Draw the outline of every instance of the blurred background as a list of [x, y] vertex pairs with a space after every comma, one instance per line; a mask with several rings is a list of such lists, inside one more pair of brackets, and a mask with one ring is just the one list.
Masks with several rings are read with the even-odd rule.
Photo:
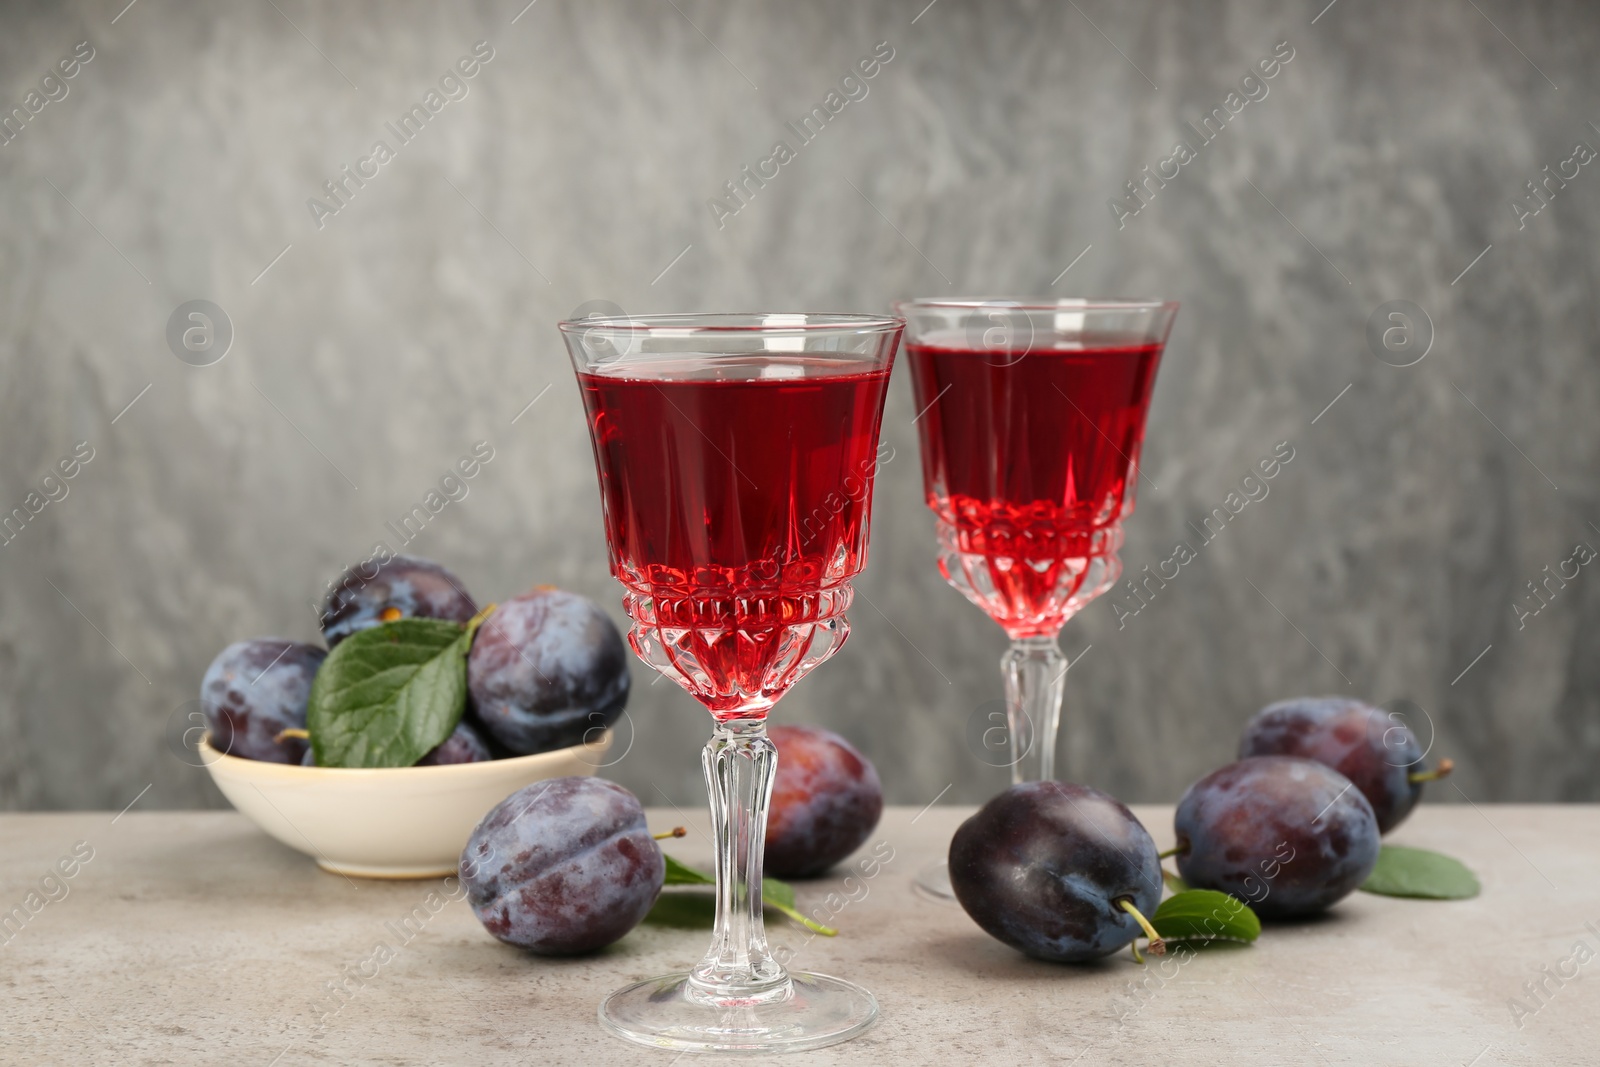
[[[1436, 800], [1600, 800], [1600, 580], [1577, 546], [1600, 546], [1596, 275], [1599, 11], [1589, 4], [1503, 0], [980, 3], [958, 0], [786, 4], [699, 0], [447, 4], [111, 1], [0, 7], [0, 511], [15, 516], [0, 547], [0, 808], [108, 808], [224, 805], [175, 744], [208, 662], [228, 641], [269, 634], [314, 640], [321, 591], [376, 543], [482, 441], [494, 458], [404, 551], [445, 563], [484, 604], [548, 582], [597, 598], [621, 621], [619, 586], [608, 576], [592, 455], [556, 321], [597, 300], [628, 310], [882, 311], [898, 296], [967, 294], [1150, 295], [1183, 302], [1155, 390], [1138, 500], [1122, 555], [1129, 576], [1166, 558], [1282, 442], [1293, 454], [1276, 479], [1147, 604], [1120, 588], [1089, 607], [1062, 635], [1071, 666], [1059, 773], [1135, 801], [1174, 800], [1192, 779], [1232, 757], [1243, 720], [1269, 700], [1320, 692], [1416, 704], [1414, 728], [1459, 770]], [[777, 719], [837, 728], [876, 761], [891, 803], [976, 802], [1009, 781], [969, 739], [969, 724], [999, 697], [1003, 634], [936, 573], [932, 517], [923, 506], [909, 383], [902, 365], [890, 390], [871, 547], [848, 647], [785, 698]], [[651, 803], [703, 804], [697, 757], [711, 721], [687, 695], [633, 664], [635, 692], [610, 774]], [[791, 130], [873, 52], [890, 56], [808, 144]], [[796, 157], [739, 201], [726, 188], [782, 141]], [[216, 329], [193, 350], [170, 327], [199, 299]], [[408, 140], [389, 130], [432, 90], [439, 105]], [[477, 73], [442, 82], [464, 56]], [[76, 477], [42, 479], [75, 457]], [[1163, 166], [1183, 140], [1195, 158]], [[391, 158], [362, 164], [382, 139]]]

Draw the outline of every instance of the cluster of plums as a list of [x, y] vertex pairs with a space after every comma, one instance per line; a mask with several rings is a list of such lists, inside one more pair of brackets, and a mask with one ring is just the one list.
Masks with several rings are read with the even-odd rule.
[[[1227, 892], [1267, 919], [1303, 916], [1324, 910], [1363, 884], [1378, 860], [1381, 835], [1404, 819], [1419, 800], [1424, 781], [1448, 772], [1448, 762], [1432, 773], [1419, 771], [1424, 752], [1407, 726], [1378, 707], [1343, 698], [1302, 698], [1268, 705], [1248, 723], [1236, 761], [1191, 784], [1175, 810], [1178, 873], [1190, 887]], [[1161, 858], [1150, 835], [1125, 805], [1089, 786], [1037, 781], [1012, 787], [989, 802], [957, 830], [949, 851], [949, 874], [956, 898], [978, 925], [999, 940], [1041, 959], [1081, 962], [1106, 955], [1134, 941], [1162, 898]]]
[[[581, 744], [621, 716], [631, 686], [623, 638], [605, 612], [591, 600], [548, 586], [502, 602], [478, 630], [467, 660], [469, 704], [453, 734], [419, 760], [418, 765], [461, 763], [542, 752]], [[202, 681], [201, 700], [210, 745], [225, 754], [276, 763], [315, 765], [308, 741], [283, 732], [304, 730], [312, 679], [328, 654], [321, 646], [267, 637], [230, 644], [213, 660]], [[330, 593], [319, 618], [328, 649], [356, 632], [402, 618], [431, 618], [466, 623], [479, 609], [457, 578], [436, 562], [394, 555], [347, 571]]]
[[[647, 915], [663, 887], [665, 862], [636, 796], [620, 785], [595, 777], [569, 777], [534, 783], [511, 795], [489, 812], [474, 830], [460, 860], [460, 875], [474, 913], [489, 932], [502, 941], [546, 955], [567, 955], [595, 950], [621, 938]], [[873, 765], [844, 739], [826, 730], [797, 726], [774, 726], [769, 733], [778, 755], [764, 854], [767, 875], [794, 879], [821, 874], [861, 846], [878, 823], [883, 804], [880, 782]]]

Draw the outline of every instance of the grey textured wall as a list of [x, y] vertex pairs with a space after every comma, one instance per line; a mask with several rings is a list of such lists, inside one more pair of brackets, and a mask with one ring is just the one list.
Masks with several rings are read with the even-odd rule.
[[[1585, 2], [1319, 0], [1290, 3], [736, 3], [718, 0], [456, 5], [103, 2], [0, 8], [0, 104], [11, 110], [82, 40], [94, 54], [0, 153], [0, 505], [16, 507], [80, 441], [94, 451], [75, 479], [0, 551], [0, 807], [121, 807], [150, 783], [149, 806], [221, 804], [204, 776], [169, 753], [166, 730], [225, 641], [261, 634], [315, 635], [311, 599], [480, 440], [495, 459], [409, 549], [453, 567], [483, 601], [547, 581], [618, 604], [605, 564], [597, 492], [575, 386], [552, 324], [587, 300], [635, 310], [879, 310], [898, 295], [956, 293], [1155, 294], [1184, 302], [1156, 389], [1140, 499], [1123, 556], [1131, 572], [1160, 560], [1281, 440], [1296, 458], [1153, 602], [1122, 622], [1110, 596], [1073, 621], [1063, 773], [1138, 800], [1167, 799], [1231, 754], [1240, 720], [1269, 699], [1322, 691], [1417, 702], [1473, 800], [1599, 799], [1600, 579], [1586, 566], [1535, 616], [1513, 608], [1530, 581], [1600, 538], [1595, 226], [1600, 167], [1584, 164], [1536, 216], [1512, 209], [1527, 183], [1600, 141], [1600, 12]], [[1002, 634], [939, 579], [919, 482], [910, 391], [902, 371], [891, 390], [870, 564], [848, 648], [790, 695], [778, 717], [840, 728], [875, 758], [893, 801], [979, 800], [1006, 780], [967, 751], [967, 717], [998, 692]], [[696, 753], [710, 722], [687, 696], [636, 667], [635, 747], [611, 772], [650, 801], [700, 802]], [[494, 50], [476, 78], [320, 229], [306, 204], [481, 39]], [[707, 201], [779, 140], [882, 40], [895, 56], [824, 132], [721, 227]], [[1116, 221], [1108, 201], [1163, 158], [1283, 40], [1294, 56], [1139, 213]], [[1424, 308], [1435, 333], [1426, 359], [1403, 369], [1376, 360], [1365, 338], [1369, 317], [1393, 299]], [[167, 319], [192, 298], [221, 305], [235, 333], [221, 362], [191, 367], [168, 350]]]

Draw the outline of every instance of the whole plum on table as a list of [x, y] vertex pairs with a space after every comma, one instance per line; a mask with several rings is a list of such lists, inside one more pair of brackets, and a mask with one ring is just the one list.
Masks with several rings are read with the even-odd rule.
[[211, 662], [202, 682], [200, 698], [210, 745], [219, 752], [249, 759], [289, 764], [299, 764], [308, 746], [303, 738], [276, 738], [285, 729], [304, 729], [311, 682], [327, 653], [319, 647], [283, 639], [268, 638], [243, 641], [229, 645]]
[[1151, 837], [1126, 806], [1098, 789], [1048, 780], [1015, 785], [991, 800], [956, 831], [949, 850], [949, 877], [957, 900], [972, 919], [991, 936], [1032, 956], [1054, 961], [1081, 962], [1107, 955], [1132, 942], [1144, 928], [1127, 906], [1149, 917], [1159, 904], [1163, 885], [1157, 849]]
[[548, 587], [505, 601], [481, 626], [468, 657], [468, 686], [473, 706], [483, 727], [512, 753], [524, 755], [578, 745], [592, 739], [621, 716], [631, 690], [626, 647], [616, 626], [597, 604], [581, 596]]
[[330, 649], [351, 634], [395, 619], [413, 617], [442, 619], [465, 623], [477, 613], [477, 607], [460, 582], [451, 572], [431, 561], [405, 556], [394, 556], [366, 570], [366, 565], [354, 566], [345, 572], [327, 598], [321, 617], [322, 632]]
[[1244, 901], [1262, 917], [1302, 916], [1324, 910], [1360, 886], [1376, 864], [1380, 847], [1379, 828], [1370, 804], [1346, 777], [1322, 763], [1297, 757], [1264, 756], [1247, 758], [1222, 768], [1190, 785], [1175, 811], [1178, 873], [1192, 886], [1226, 892]]
[[487, 744], [475, 728], [464, 720], [458, 723], [449, 737], [417, 761], [416, 766], [427, 766], [468, 763], [484, 761], [492, 758]]
[[769, 728], [769, 736], [777, 750], [776, 771], [767, 825], [764, 862], [767, 875], [783, 878], [802, 878], [821, 874], [861, 846], [879, 822], [883, 806], [882, 787], [874, 766], [841, 736], [826, 730], [802, 726], [782, 725]]
[[479, 822], [460, 858], [460, 876], [473, 912], [491, 934], [502, 941], [545, 955], [566, 955], [593, 951], [619, 939], [645, 918], [664, 883], [665, 863], [637, 798], [622, 786], [593, 777], [566, 777], [534, 783], [507, 797]]
[[1246, 728], [1239, 747], [1239, 757], [1278, 755], [1308, 758], [1333, 768], [1349, 779], [1371, 804], [1381, 833], [1386, 833], [1406, 818], [1420, 799], [1424, 782], [1449, 774], [1453, 763], [1444, 759], [1434, 772], [1418, 769], [1425, 753], [1412, 732], [1398, 716], [1358, 700], [1336, 697], [1292, 699], [1271, 704], [1256, 714]]

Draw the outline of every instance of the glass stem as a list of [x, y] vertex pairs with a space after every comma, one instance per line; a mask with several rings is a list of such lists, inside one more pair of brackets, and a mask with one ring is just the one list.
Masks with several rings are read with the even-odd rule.
[[[1013, 785], [1032, 780], [1051, 780], [1054, 776], [1056, 740], [1061, 712], [1067, 662], [1057, 645], [1055, 635], [1015, 639], [1001, 659], [1001, 668], [1004, 676], [1011, 745]], [[1032, 766], [1029, 742], [1038, 752], [1037, 773], [1030, 776], [1024, 769], [1025, 763]]]
[[776, 750], [766, 733], [765, 720], [734, 720], [720, 723], [703, 752], [702, 761], [708, 789], [716, 858], [716, 917], [711, 948], [691, 973], [690, 984], [708, 999], [719, 1001], [784, 994], [789, 982], [787, 973], [770, 952], [765, 934], [761, 890], [765, 835], [771, 790], [776, 767]]

